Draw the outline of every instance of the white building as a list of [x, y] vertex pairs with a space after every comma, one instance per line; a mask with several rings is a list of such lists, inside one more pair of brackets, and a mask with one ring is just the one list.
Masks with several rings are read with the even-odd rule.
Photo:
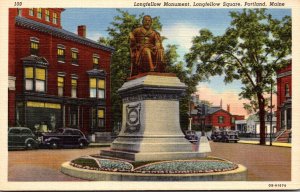
[[[250, 132], [254, 134], [260, 134], [260, 123], [258, 115], [250, 115], [246, 121], [247, 123], [247, 132]], [[268, 117], [266, 116], [265, 120], [266, 132], [268, 135], [270, 132], [270, 125], [271, 123]], [[273, 134], [276, 130], [276, 117], [274, 113], [273, 116], [272, 121], [272, 125], [273, 129], [272, 132]]]

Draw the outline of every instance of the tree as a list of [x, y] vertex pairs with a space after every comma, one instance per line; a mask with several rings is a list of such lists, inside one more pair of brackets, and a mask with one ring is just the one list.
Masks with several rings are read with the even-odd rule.
[[209, 79], [209, 77], [217, 75], [224, 75], [224, 82], [229, 83], [235, 80], [240, 80], [243, 85], [240, 97], [250, 100], [256, 97], [260, 124], [260, 144], [265, 145], [265, 113], [266, 99], [264, 94], [270, 92], [270, 84], [275, 82], [273, 78], [275, 71], [290, 62], [291, 48], [291, 18], [286, 16], [279, 20], [273, 18], [272, 15], [266, 13], [266, 9], [245, 9], [241, 12], [235, 11], [229, 13], [232, 19], [231, 24], [222, 36], [215, 36], [207, 29], [200, 30], [199, 35], [193, 38], [193, 44], [188, 54], [186, 54], [186, 60], [189, 67], [196, 66], [197, 73], [204, 79]]
[[[112, 24], [107, 29], [109, 37], [107, 38], [101, 37], [98, 41], [103, 44], [111, 46], [115, 48], [115, 51], [112, 57], [111, 64], [111, 92], [112, 106], [113, 120], [114, 124], [120, 122], [122, 118], [122, 102], [121, 98], [118, 93], [118, 90], [124, 83], [130, 75], [130, 68], [131, 64], [130, 57], [129, 34], [132, 30], [140, 25], [144, 14], [137, 15], [131, 14], [127, 11], [124, 11], [118, 8], [117, 10], [119, 14], [114, 17], [114, 21], [110, 23]], [[152, 28], [157, 31], [161, 31], [162, 26], [159, 20], [159, 17], [153, 17]], [[174, 60], [170, 57], [174, 57], [171, 55], [167, 55], [168, 60]], [[172, 50], [176, 56], [176, 48]], [[166, 39], [163, 36], [162, 39]]]
[[[143, 18], [144, 14], [136, 15], [130, 14], [129, 12], [118, 9], [119, 15], [115, 16], [111, 26], [107, 29], [109, 36], [108, 38], [100, 37], [98, 41], [103, 44], [111, 46], [115, 48], [115, 51], [112, 57], [111, 68], [111, 81], [112, 91], [111, 89], [112, 104], [113, 122], [120, 122], [122, 118], [122, 102], [120, 97], [117, 91], [124, 83], [130, 74], [130, 55], [128, 34], [133, 29], [139, 26]], [[182, 61], [178, 61], [179, 56], [177, 52], [177, 45], [168, 45], [165, 47], [165, 51], [166, 71], [168, 72], [175, 73], [179, 79], [187, 85], [187, 90], [185, 95], [180, 101], [180, 121], [183, 128], [187, 127], [188, 123], [188, 107], [190, 99], [190, 95], [196, 91], [196, 86], [198, 82], [196, 76], [191, 75], [191, 70], [186, 68], [184, 63]], [[158, 31], [161, 31], [162, 27], [158, 17], [154, 17], [152, 28]], [[162, 40], [165, 40], [167, 38], [162, 36]]]
[[179, 108], [180, 112], [180, 121], [181, 127], [183, 130], [187, 129], [189, 122], [188, 117], [189, 119], [189, 107], [191, 99], [191, 93], [192, 95], [196, 91], [196, 87], [198, 83], [198, 79], [194, 74], [193, 76], [192, 71], [191, 69], [186, 67], [184, 63], [182, 61], [178, 61], [179, 56], [177, 52], [177, 45], [167, 45], [165, 51], [166, 71], [171, 73], [175, 73], [178, 78], [179, 78], [181, 82], [185, 83], [187, 86], [186, 92], [184, 96], [180, 99], [180, 104]]

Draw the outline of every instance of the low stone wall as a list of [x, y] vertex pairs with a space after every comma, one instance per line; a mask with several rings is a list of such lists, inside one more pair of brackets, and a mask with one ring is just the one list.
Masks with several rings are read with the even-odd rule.
[[153, 174], [131, 173], [115, 172], [99, 171], [83, 169], [77, 168], [70, 165], [70, 162], [66, 162], [62, 164], [61, 171], [65, 174], [70, 176], [87, 180], [100, 181], [247, 181], [247, 168], [242, 165], [238, 164], [238, 168], [234, 170], [230, 171], [211, 173], [184, 174]]

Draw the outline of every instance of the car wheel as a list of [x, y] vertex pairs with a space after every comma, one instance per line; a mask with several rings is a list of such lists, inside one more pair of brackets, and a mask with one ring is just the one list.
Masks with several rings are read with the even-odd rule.
[[79, 144], [79, 148], [82, 148], [80, 149], [85, 148], [85, 143], [82, 141], [80, 141]]
[[26, 149], [30, 150], [35, 148], [35, 143], [32, 141], [27, 141], [26, 144]]
[[57, 149], [58, 147], [58, 143], [55, 141], [53, 141], [53, 143], [52, 141], [50, 145], [52, 149]]

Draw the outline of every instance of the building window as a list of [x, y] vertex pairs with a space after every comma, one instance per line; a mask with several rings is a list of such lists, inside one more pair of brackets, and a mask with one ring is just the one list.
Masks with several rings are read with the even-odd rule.
[[17, 11], [18, 16], [22, 16], [22, 9], [20, 8], [18, 8]]
[[65, 47], [62, 45], [58, 45], [57, 52], [57, 58], [59, 62], [63, 62], [64, 64], [65, 60]]
[[72, 50], [71, 48], [71, 54], [72, 58], [71, 63], [74, 64], [78, 64], [78, 50], [73, 48]]
[[290, 92], [289, 85], [287, 82], [285, 85], [285, 95], [286, 97], [290, 97]]
[[98, 82], [98, 98], [105, 98], [105, 80], [101, 79], [99, 79]]
[[73, 79], [71, 80], [72, 88], [71, 93], [71, 97], [76, 98], [77, 96], [77, 79]]
[[95, 129], [100, 129], [105, 127], [105, 110], [103, 109], [98, 109], [98, 110], [94, 108], [92, 110], [92, 127]]
[[104, 79], [90, 78], [90, 97], [93, 98], [97, 98], [101, 99], [105, 98], [105, 81]]
[[37, 8], [37, 18], [42, 19], [42, 9], [41, 8]]
[[52, 23], [53, 22], [55, 24], [57, 24], [57, 13], [53, 13]]
[[30, 16], [34, 16], [34, 9], [33, 8], [29, 8], [29, 14]]
[[50, 22], [50, 12], [47, 8], [45, 11], [45, 20], [49, 22]]
[[30, 54], [32, 55], [36, 55], [37, 56], [38, 55], [39, 47], [39, 42], [35, 40], [33, 40], [31, 38], [30, 45]]
[[26, 67], [25, 68], [25, 90], [28, 91], [45, 92], [46, 88], [46, 70], [42, 68]]
[[76, 106], [70, 106], [69, 121], [69, 126], [75, 128], [79, 127], [78, 126], [78, 107]]
[[63, 96], [64, 94], [64, 77], [60, 76], [59, 75], [57, 79], [58, 85], [57, 84], [58, 88], [58, 96]]
[[219, 116], [218, 119], [218, 123], [224, 123], [224, 116]]
[[235, 118], [233, 117], [231, 117], [231, 123], [234, 124], [235, 122]]
[[99, 67], [99, 57], [100, 59], [99, 55], [95, 54], [93, 54], [93, 67], [98, 69]]
[[36, 68], [36, 91], [39, 92], [45, 92], [45, 88], [46, 82], [45, 84], [46, 74], [45, 69], [40, 68]]
[[34, 79], [33, 72], [33, 67], [25, 67], [25, 89], [28, 91], [33, 91], [33, 83]]
[[104, 128], [105, 123], [103, 122], [105, 122], [104, 113], [104, 109], [98, 109], [98, 127], [100, 128]]

